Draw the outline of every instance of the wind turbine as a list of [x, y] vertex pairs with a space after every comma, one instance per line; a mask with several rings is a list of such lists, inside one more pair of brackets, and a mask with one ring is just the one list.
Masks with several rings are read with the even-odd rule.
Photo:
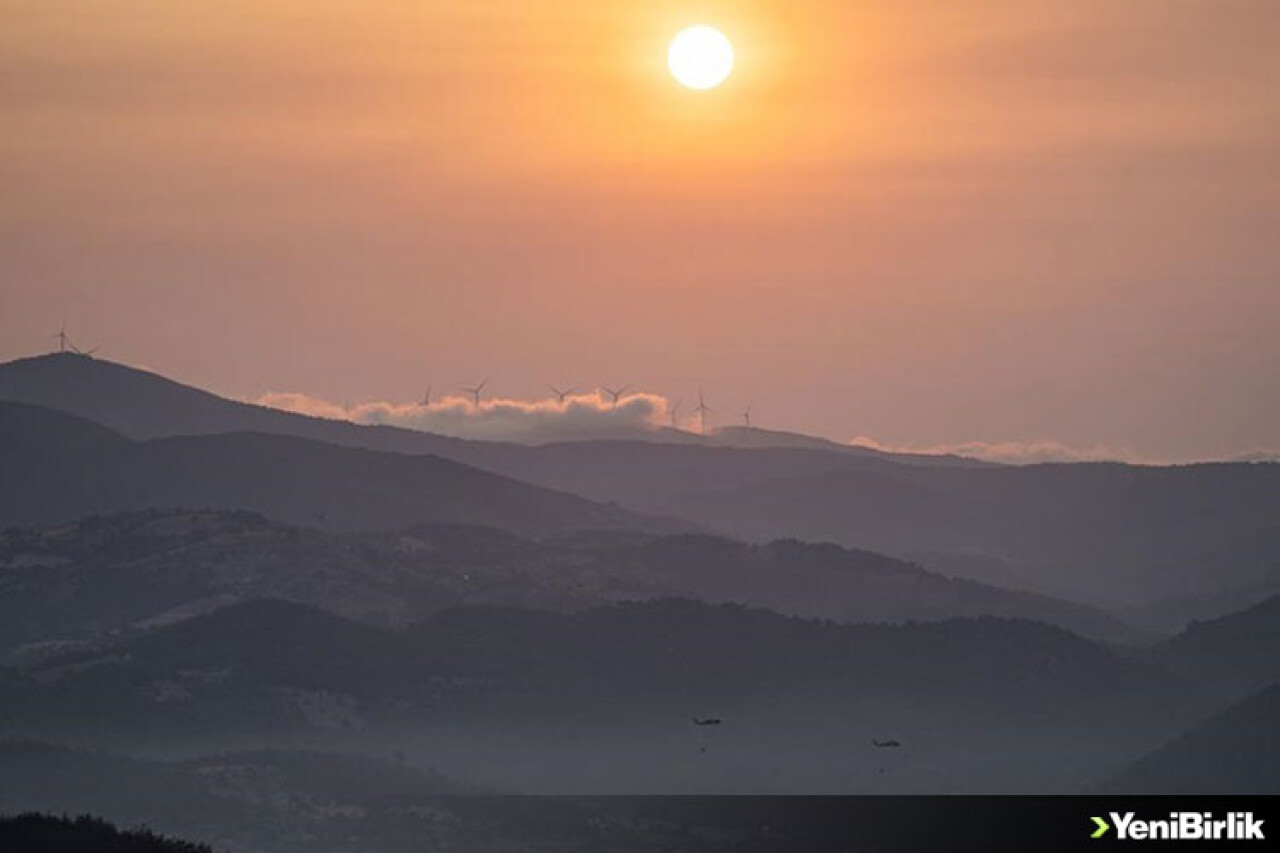
[[472, 396], [475, 408], [479, 408], [481, 396], [482, 392], [489, 382], [488, 377], [484, 381], [474, 388], [463, 387], [461, 390]]
[[753, 404], [749, 404], [742, 413], [745, 425], [748, 429], [751, 428], [751, 413]]
[[612, 398], [612, 406], [616, 408], [620, 397], [629, 389], [629, 386], [623, 386], [616, 390], [610, 388], [606, 386], [602, 386], [603, 391]]
[[707, 406], [702, 390], [700, 388], [699, 393], [699, 404], [695, 411], [700, 415], [701, 433], [705, 435], [707, 431], [707, 413], [714, 413], [713, 409]]
[[548, 385], [548, 387], [551, 392], [557, 399], [560, 404], [564, 404], [568, 396], [572, 395], [576, 389], [570, 388], [566, 390], [562, 390], [553, 385]]
[[[65, 320], [61, 326], [59, 332], [51, 336], [53, 338], [58, 339], [60, 343], [59, 352], [64, 353], [68, 350], [69, 344], [69, 339], [66, 330]], [[74, 349], [73, 345], [71, 348]]]
[[673, 429], [677, 428], [678, 420], [678, 413], [680, 408], [684, 401], [684, 398], [679, 398], [670, 409], [670, 414], [671, 426]]
[[420, 405], [423, 407], [428, 407], [431, 405], [432, 385], [428, 383]]

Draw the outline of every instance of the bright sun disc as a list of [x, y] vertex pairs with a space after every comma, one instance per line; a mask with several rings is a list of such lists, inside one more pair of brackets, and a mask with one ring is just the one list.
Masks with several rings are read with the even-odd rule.
[[672, 74], [681, 84], [692, 89], [705, 90], [713, 88], [724, 82], [732, 71], [734, 60], [734, 49], [727, 37], [717, 29], [707, 26], [694, 26], [680, 32], [670, 43], [668, 54], [668, 63]]

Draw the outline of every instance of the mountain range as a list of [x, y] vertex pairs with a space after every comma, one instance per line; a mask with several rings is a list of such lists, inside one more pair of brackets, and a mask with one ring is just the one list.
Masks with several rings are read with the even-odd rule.
[[[433, 766], [487, 789], [547, 792], [954, 791], [1069, 790], [1277, 792], [1266, 758], [1276, 743], [1275, 687], [1238, 699], [1238, 684], [1259, 665], [1240, 659], [1240, 642], [1202, 643], [1202, 637], [1239, 637], [1240, 620], [1274, 633], [1276, 615], [1267, 608], [1206, 623], [1148, 651], [1109, 648], [1033, 622], [984, 618], [898, 625], [846, 625], [783, 617], [768, 611], [671, 599], [562, 613], [493, 606], [451, 608], [395, 631], [359, 624], [305, 605], [258, 598], [171, 623], [160, 623], [0, 672], [0, 736], [129, 741], [143, 736], [152, 749], [208, 752], [208, 743], [249, 745], [261, 740], [384, 755], [402, 751], [413, 766]], [[1197, 664], [1238, 675], [1201, 685], [1178, 651], [1198, 645]], [[700, 730], [690, 720], [713, 715], [724, 725]], [[873, 742], [891, 738], [902, 747], [882, 755]]]
[[357, 449], [279, 434], [229, 433], [132, 441], [92, 422], [54, 410], [14, 403], [0, 403], [0, 464], [6, 475], [0, 482], [0, 523], [9, 525], [69, 521], [88, 515], [152, 507], [202, 507], [255, 510], [285, 521], [333, 530], [384, 529], [431, 521], [481, 524], [538, 535], [588, 529], [683, 530], [691, 524], [644, 518], [639, 514], [485, 472], [432, 455], [405, 455]]
[[769, 608], [785, 614], [853, 622], [902, 622], [984, 615], [1020, 617], [1062, 626], [1089, 638], [1134, 643], [1150, 637], [1098, 609], [938, 575], [896, 559], [835, 546], [786, 541], [754, 546], [706, 535], [598, 531], [535, 541], [493, 528], [424, 524], [383, 532], [336, 533], [284, 524], [247, 511], [148, 510], [82, 519], [50, 527], [13, 528], [0, 534], [0, 659], [19, 660], [65, 643], [83, 643], [193, 616], [246, 598], [273, 597], [307, 604], [372, 625], [402, 626], [458, 605], [497, 605], [567, 612], [615, 602], [679, 596], [715, 603], [736, 603]]
[[1258, 794], [1280, 794], [1280, 735], [1277, 731], [1277, 722], [1280, 718], [1280, 682], [1246, 698], [1222, 713], [1198, 725], [1134, 763], [1096, 788], [1097, 793], [1141, 795], [1185, 795], [1216, 796]]
[[1280, 684], [1280, 594], [1242, 611], [1204, 622], [1194, 622], [1182, 633], [1156, 646], [1153, 650], [1154, 658], [1164, 667], [1212, 688], [1215, 693], [1233, 699], [1241, 698], [1274, 684]]
[[[1151, 627], [1176, 631], [1185, 619], [1216, 616], [1225, 611], [1182, 607], [1166, 620], [1158, 615], [1162, 600], [1223, 601], [1226, 608], [1247, 605], [1280, 589], [1280, 464], [1210, 464], [1167, 467], [1102, 464], [998, 466], [950, 457], [899, 456], [762, 430], [736, 428], [702, 440], [664, 440], [662, 430], [647, 441], [580, 441], [535, 446], [460, 440], [412, 430], [317, 419], [232, 401], [138, 370], [83, 356], [60, 354], [0, 364], [0, 398], [77, 414], [140, 442], [159, 460], [232, 452], [212, 437], [249, 431], [406, 455], [428, 454], [607, 506], [585, 524], [646, 528], [665, 521], [756, 542], [785, 538], [828, 541], [911, 559], [949, 574], [1136, 613]], [[291, 510], [282, 499], [245, 505], [297, 523], [317, 523], [328, 498], [316, 493]], [[542, 525], [492, 512], [470, 515], [456, 510], [447, 519], [520, 530], [584, 526], [560, 517]], [[248, 441], [244, 454], [274, 455], [276, 445], [264, 436]], [[375, 502], [365, 515], [356, 514], [348, 525], [359, 526], [384, 509]], [[420, 522], [393, 508], [386, 515], [390, 524]], [[187, 495], [158, 488], [156, 497], [187, 500]], [[7, 517], [23, 523], [42, 520], [30, 514]], [[356, 454], [336, 467], [347, 472], [355, 464]], [[298, 465], [305, 465], [312, 451], [298, 451]]]
[[[423, 823], [386, 809], [399, 785], [543, 793], [944, 793], [1193, 790], [1275, 791], [1265, 763], [1274, 750], [1280, 577], [1280, 466], [1263, 462], [1162, 467], [1107, 464], [1000, 466], [953, 457], [901, 456], [745, 426], [705, 436], [659, 429], [629, 438], [530, 445], [459, 440], [422, 432], [317, 419], [227, 400], [156, 375], [74, 353], [0, 364], [0, 737], [47, 740], [172, 759], [122, 780], [171, 779], [207, 807], [210, 790], [255, 791], [253, 810], [220, 813], [219, 832], [237, 821], [288, 822], [293, 840], [333, 828], [314, 814], [334, 807], [379, 817], [358, 830]], [[381, 801], [316, 800], [307, 779], [364, 778]], [[49, 747], [48, 761], [80, 762], [63, 747]], [[264, 742], [299, 752], [266, 756]], [[257, 810], [274, 797], [296, 805]]]
[[[301, 604], [267, 600], [246, 601], [93, 648], [71, 650], [10, 672], [0, 683], [9, 737], [94, 738], [111, 742], [145, 737], [153, 750], [169, 744], [280, 742], [385, 753], [394, 747], [484, 788], [530, 792], [774, 792], [1070, 789], [1140, 756], [1203, 715], [1209, 700], [1193, 685], [1139, 660], [1038, 623], [989, 618], [893, 625], [844, 625], [785, 617], [763, 610], [670, 599], [610, 606], [566, 614], [498, 607], [455, 607], [397, 632], [361, 625]], [[889, 736], [910, 745], [901, 754], [879, 755], [872, 741]], [[714, 732], [691, 725], [697, 716], [723, 719]]]

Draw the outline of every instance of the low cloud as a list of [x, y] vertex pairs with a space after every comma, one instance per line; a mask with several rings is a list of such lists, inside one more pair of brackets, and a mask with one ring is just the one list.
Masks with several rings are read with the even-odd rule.
[[[501, 398], [483, 399], [477, 408], [469, 397], [450, 395], [425, 406], [413, 403], [377, 401], [346, 405], [303, 393], [270, 392], [250, 401], [264, 406], [310, 416], [373, 425], [390, 425], [461, 438], [536, 444], [560, 441], [643, 438], [671, 424], [671, 403], [660, 394], [636, 393], [622, 397], [616, 405], [601, 393], [575, 394], [562, 402], [552, 399], [533, 401]], [[860, 435], [848, 444], [884, 452], [932, 455], [956, 455], [1008, 465], [1111, 461], [1139, 464], [1168, 464], [1193, 460], [1151, 458], [1129, 448], [1101, 444], [1075, 445], [1052, 439], [992, 442], [892, 443]], [[1224, 460], [1239, 462], [1280, 462], [1280, 453], [1261, 451]], [[699, 426], [696, 418], [687, 414], [678, 421], [678, 427], [696, 433]]]
[[978, 441], [925, 445], [899, 444], [887, 444], [865, 436], [860, 436], [852, 440], [850, 444], [886, 452], [936, 455], [951, 454], [1004, 464], [1019, 465], [1045, 463], [1108, 461], [1142, 462], [1133, 451], [1099, 444], [1084, 446], [1072, 446], [1056, 440], [1042, 439], [1027, 441], [985, 442]]
[[1227, 461], [1264, 464], [1271, 464], [1280, 463], [1280, 451], [1272, 450], [1257, 450], [1235, 456]]
[[482, 400], [478, 407], [467, 397], [449, 396], [427, 405], [397, 402], [367, 402], [345, 405], [304, 394], [288, 392], [270, 392], [252, 401], [260, 405], [306, 415], [373, 425], [391, 425], [462, 438], [529, 443], [542, 443], [554, 441], [633, 437], [654, 431], [669, 422], [668, 400], [658, 395], [636, 393], [622, 397], [616, 405], [598, 393], [572, 395], [563, 402], [556, 400], [530, 401], [498, 398]]

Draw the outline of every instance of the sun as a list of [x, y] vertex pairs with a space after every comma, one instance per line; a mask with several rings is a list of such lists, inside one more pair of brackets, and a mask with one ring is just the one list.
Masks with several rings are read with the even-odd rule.
[[676, 35], [670, 44], [668, 52], [668, 65], [675, 79], [684, 86], [697, 90], [709, 90], [722, 84], [731, 73], [734, 63], [734, 52], [731, 42], [721, 31], [709, 26], [701, 25], [687, 28]]

